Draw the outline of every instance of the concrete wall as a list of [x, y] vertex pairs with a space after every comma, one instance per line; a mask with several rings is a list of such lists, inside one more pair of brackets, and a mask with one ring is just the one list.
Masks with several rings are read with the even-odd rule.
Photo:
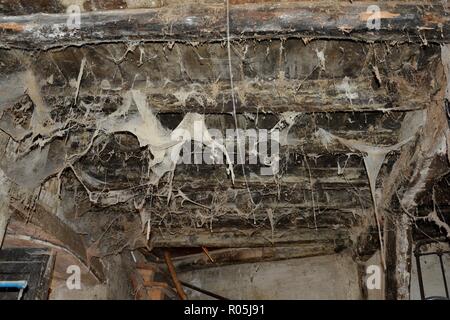
[[[357, 266], [348, 253], [340, 254], [272, 262], [255, 263], [235, 265], [199, 270], [183, 273], [179, 275], [181, 279], [192, 284], [231, 299], [360, 299], [360, 291], [358, 279]], [[191, 299], [204, 299], [208, 297], [189, 290], [187, 293]]]

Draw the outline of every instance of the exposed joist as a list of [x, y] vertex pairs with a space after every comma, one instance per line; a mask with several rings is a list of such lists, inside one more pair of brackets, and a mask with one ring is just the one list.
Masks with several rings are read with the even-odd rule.
[[248, 229], [238, 228], [216, 229], [212, 231], [198, 228], [199, 229], [185, 228], [175, 233], [169, 229], [157, 229], [151, 239], [151, 244], [155, 247], [194, 247], [203, 246], [213, 248], [252, 247], [261, 247], [274, 245], [307, 243], [333, 243], [337, 242], [346, 243], [349, 241], [349, 236], [348, 231], [344, 230], [318, 229], [319, 230], [304, 228], [288, 228], [281, 230], [274, 230], [273, 235], [271, 229]]
[[[302, 185], [285, 186], [281, 185], [277, 188], [272, 185], [265, 188], [252, 188], [250, 191], [254, 202], [260, 204], [262, 208], [288, 208], [301, 210], [312, 207], [334, 209], [345, 209], [359, 207], [366, 207], [369, 199], [369, 188], [359, 188], [355, 191], [350, 184], [346, 188], [331, 190], [318, 189], [311, 191], [306, 186], [302, 188]], [[220, 192], [220, 197], [221, 209], [225, 211], [228, 210], [231, 212], [235, 210], [238, 203], [240, 207], [246, 208], [251, 207], [250, 194], [247, 189], [235, 188]], [[208, 207], [214, 199], [218, 197], [217, 191], [204, 191], [195, 190], [184, 190], [184, 194], [191, 200]], [[189, 203], [190, 202], [183, 201], [185, 208], [195, 208], [196, 206]], [[312, 201], [312, 192], [314, 195], [314, 201]]]
[[[373, 84], [373, 78], [365, 77], [356, 78], [309, 80], [289, 80], [279, 79], [271, 81], [254, 80], [238, 81], [234, 84], [235, 100], [237, 113], [251, 112], [255, 113], [296, 111], [297, 112], [340, 112], [403, 111], [423, 109], [430, 100], [426, 90], [419, 92], [414, 87], [404, 84], [398, 84], [394, 92], [390, 92], [384, 88], [376, 88]], [[142, 92], [146, 94], [149, 104], [155, 112], [162, 113], [194, 112], [205, 113], [224, 113], [233, 111], [233, 107], [229, 80], [212, 83], [169, 83], [163, 86], [142, 88]], [[97, 87], [93, 87], [90, 93], [87, 89], [80, 92], [79, 101], [100, 101], [107, 96], [110, 101], [120, 103], [122, 92], [115, 90], [101, 90]], [[63, 92], [59, 89], [42, 93], [49, 104], [67, 103], [67, 97], [74, 97], [73, 92]]]
[[[450, 19], [446, 12], [448, 7], [439, 1], [433, 4], [392, 2], [388, 3], [372, 2], [380, 7], [381, 30], [369, 30], [366, 24], [372, 13], [367, 12], [370, 2], [356, 3], [331, 3], [325, 2], [304, 2], [290, 3], [233, 5], [230, 9], [230, 33], [233, 38], [277, 38], [291, 36], [313, 38], [325, 38], [354, 39], [368, 41], [390, 40], [394, 41], [445, 42], [450, 40]], [[81, 45], [89, 43], [136, 41], [221, 41], [226, 37], [226, 5], [198, 5], [170, 6], [154, 9], [121, 10], [92, 12], [81, 14], [81, 29], [70, 30], [67, 26], [68, 14], [38, 14], [23, 16], [0, 16], [1, 46], [7, 48], [16, 47], [28, 49], [45, 49], [68, 45]]]
[[237, 174], [233, 185], [225, 170], [212, 170], [211, 166], [209, 172], [206, 170], [199, 171], [196, 175], [195, 169], [185, 172], [179, 169], [174, 177], [174, 186], [187, 190], [192, 189], [201, 191], [210, 189], [225, 190], [233, 187], [238, 189], [241, 187], [249, 186], [255, 191], [261, 190], [265, 187], [274, 189], [278, 186], [288, 187], [297, 189], [297, 192], [303, 190], [310, 190], [312, 185], [324, 190], [334, 190], [341, 189], [346, 187], [350, 188], [355, 187], [361, 188], [368, 187], [368, 182], [363, 168], [352, 168], [340, 169], [344, 172], [339, 175], [339, 168], [321, 169], [314, 169], [300, 168], [289, 172], [278, 177], [260, 175], [257, 170], [252, 174], [247, 170], [248, 176], [246, 180], [239, 172], [239, 167], [236, 168]]
[[[231, 211], [227, 212], [216, 209], [217, 213], [204, 210], [197, 207], [196, 209], [188, 208], [181, 210], [177, 213], [173, 212], [164, 216], [160, 214], [153, 216], [152, 229], [156, 234], [161, 225], [170, 224], [170, 232], [177, 233], [191, 225], [197, 225], [206, 228], [210, 227], [214, 230], [239, 226], [245, 229], [258, 228], [271, 228], [271, 220], [268, 213], [268, 208], [251, 211], [240, 208], [241, 211]], [[350, 228], [358, 224], [363, 220], [364, 216], [361, 212], [361, 208], [345, 209], [322, 209], [316, 208], [315, 214], [311, 208], [304, 209], [280, 208], [271, 208], [270, 210], [275, 232], [281, 232], [286, 229], [295, 228], [302, 230], [301, 228], [308, 228], [322, 230], [326, 228], [333, 229], [345, 229]], [[163, 209], [165, 212], [169, 209]]]
[[390, 174], [383, 182], [383, 193], [381, 199], [381, 205], [385, 213], [384, 226], [386, 257], [386, 264], [390, 267], [386, 273], [386, 298], [391, 299], [409, 299], [409, 290], [411, 278], [412, 217], [415, 213], [415, 209], [425, 194], [432, 192], [434, 184], [442, 177], [450, 171], [448, 164], [447, 153], [448, 147], [446, 143], [449, 127], [445, 110], [445, 103], [444, 99], [447, 80], [441, 67], [437, 69], [436, 80], [440, 88], [433, 97], [426, 111], [425, 120], [421, 114], [416, 115], [422, 119], [422, 126], [418, 128], [414, 124], [420, 123], [412, 119], [406, 120], [403, 126], [408, 132], [416, 132], [416, 141], [404, 147]]
[[173, 262], [177, 270], [180, 272], [203, 268], [222, 266], [231, 264], [281, 260], [302, 258], [323, 255], [333, 254], [345, 248], [343, 243], [320, 243], [316, 244], [307, 244], [288, 246], [281, 246], [254, 248], [239, 248], [212, 250], [208, 252], [209, 257], [204, 253], [195, 254], [174, 258]]

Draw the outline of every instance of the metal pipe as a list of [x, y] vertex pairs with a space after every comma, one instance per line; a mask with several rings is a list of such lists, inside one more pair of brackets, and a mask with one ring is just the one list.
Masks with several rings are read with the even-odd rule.
[[0, 288], [13, 288], [22, 290], [26, 288], [27, 286], [27, 281], [0, 281]]

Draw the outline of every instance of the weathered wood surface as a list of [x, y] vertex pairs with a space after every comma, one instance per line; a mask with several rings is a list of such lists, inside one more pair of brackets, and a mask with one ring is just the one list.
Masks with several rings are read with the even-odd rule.
[[[278, 112], [339, 112], [404, 111], [424, 109], [429, 101], [429, 95], [426, 90], [417, 92], [417, 88], [407, 85], [402, 86], [390, 91], [385, 88], [376, 88], [373, 84], [373, 77], [359, 77], [355, 78], [314, 80], [287, 80], [279, 79], [272, 81], [249, 80], [236, 82], [234, 87], [236, 112], [240, 113], [249, 112], [253, 113]], [[147, 95], [148, 104], [155, 112], [162, 113], [195, 112], [202, 113], [228, 113], [233, 111], [233, 106], [229, 81], [222, 81], [209, 84], [195, 83], [191, 84], [181, 83], [168, 83], [162, 87], [144, 88], [140, 91]], [[81, 90], [79, 97], [80, 101], [99, 101], [107, 97], [111, 101], [121, 102], [124, 91], [111, 90], [101, 90], [97, 87], [93, 87], [91, 91]], [[44, 93], [45, 98], [51, 105], [58, 102], [71, 103], [70, 99], [74, 96], [71, 90], [52, 89]], [[389, 78], [383, 80], [389, 83]]]
[[[253, 38], [252, 39], [291, 37], [338, 39], [352, 39], [368, 41], [389, 41], [446, 42], [450, 40], [450, 19], [446, 12], [448, 7], [437, 1], [432, 4], [393, 2], [373, 2], [381, 8], [381, 30], [368, 30], [367, 21], [372, 16], [368, 11], [369, 2], [341, 3], [313, 2], [232, 5], [230, 9], [230, 34], [233, 39]], [[81, 45], [91, 43], [135, 41], [223, 41], [226, 35], [226, 5], [189, 5], [148, 9], [97, 11], [81, 14], [81, 29], [70, 30], [67, 26], [69, 16], [65, 14], [37, 14], [25, 16], [0, 16], [1, 46], [6, 48], [45, 49], [70, 45]]]
[[281, 260], [302, 258], [322, 255], [333, 254], [345, 248], [346, 243], [319, 243], [317, 244], [307, 244], [287, 246], [262, 247], [258, 248], [241, 248], [221, 249], [209, 251], [209, 257], [204, 253], [195, 254], [173, 258], [174, 267], [180, 272], [196, 269], [222, 266], [231, 264]]
[[445, 108], [445, 100], [446, 80], [442, 68], [438, 68], [436, 76], [436, 79], [440, 86], [439, 90], [433, 95], [424, 117], [419, 115], [422, 119], [422, 123], [419, 127], [413, 123], [417, 121], [410, 121], [404, 123], [405, 130], [416, 132], [416, 140], [414, 144], [410, 144], [403, 149], [398, 159], [394, 165], [391, 174], [385, 179], [382, 200], [382, 204], [387, 210], [393, 204], [399, 209], [403, 211], [408, 211], [420, 204], [423, 197], [429, 193], [433, 186], [437, 182], [450, 171], [448, 164], [447, 153], [447, 136], [449, 129], [448, 117]]
[[213, 248], [265, 247], [266, 246], [287, 244], [300, 243], [332, 243], [339, 242], [344, 243], [349, 240], [349, 236], [348, 231], [344, 230], [318, 229], [320, 230], [301, 228], [288, 228], [281, 230], [275, 230], [273, 235], [271, 229], [252, 229], [238, 228], [218, 229], [211, 232], [210, 230], [185, 228], [177, 234], [172, 233], [168, 230], [160, 229], [162, 232], [155, 232], [151, 240], [151, 244], [155, 247], [199, 247], [203, 246]]
[[387, 270], [385, 272], [385, 298], [389, 300], [409, 300], [410, 296], [411, 271], [412, 249], [413, 244], [412, 233], [412, 223], [407, 215], [403, 213], [386, 217], [384, 226], [385, 230], [384, 234], [385, 240]]
[[[25, 234], [34, 238], [57, 246], [65, 249], [72, 254], [89, 269], [90, 269], [99, 280], [104, 280], [104, 272], [103, 267], [99, 260], [90, 258], [88, 254], [83, 237], [65, 223], [54, 214], [47, 211], [38, 205], [32, 213], [25, 207], [17, 201], [13, 201], [10, 205], [11, 210], [13, 210], [17, 219], [20, 223], [19, 226], [26, 227], [26, 223], [30, 223], [45, 231], [43, 232], [37, 232], [32, 230], [30, 234]], [[21, 231], [27, 231], [25, 227], [23, 230], [19, 230], [19, 235]]]
[[448, 117], [445, 108], [445, 98], [447, 78], [442, 67], [448, 67], [444, 64], [437, 69], [436, 76], [436, 81], [440, 86], [431, 100], [426, 112], [425, 117], [418, 115], [422, 123], [418, 127], [418, 121], [404, 122], [404, 130], [417, 133], [415, 142], [404, 147], [390, 173], [383, 182], [383, 191], [381, 199], [381, 204], [385, 216], [384, 225], [386, 256], [386, 263], [389, 267], [386, 273], [386, 298], [409, 300], [409, 290], [411, 278], [411, 264], [412, 226], [417, 206], [422, 203], [427, 194], [432, 193], [435, 184], [450, 171], [447, 155], [447, 135], [449, 131]]

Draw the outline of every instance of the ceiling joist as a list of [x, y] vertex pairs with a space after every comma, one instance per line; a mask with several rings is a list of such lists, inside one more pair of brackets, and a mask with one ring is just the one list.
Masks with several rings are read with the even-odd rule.
[[[235, 39], [261, 39], [295, 37], [302, 38], [351, 39], [365, 41], [413, 41], [421, 43], [435, 42], [441, 43], [450, 41], [450, 18], [446, 13], [448, 7], [437, 0], [436, 3], [426, 4], [419, 2], [403, 2], [381, 3], [359, 2], [353, 3], [305, 2], [265, 4], [230, 5], [229, 15], [230, 25], [230, 38]], [[94, 44], [113, 42], [177, 41], [186, 42], [209, 41], [222, 41], [226, 38], [227, 20], [226, 5], [189, 5], [174, 7], [169, 6], [153, 9], [132, 9], [90, 12], [81, 14], [81, 23], [79, 29], [68, 28], [67, 21], [72, 18], [66, 14], [35, 14], [23, 16], [0, 16], [1, 41], [0, 46], [5, 48], [44, 49], [73, 45]], [[380, 30], [375, 30], [369, 25], [376, 17], [380, 17]], [[371, 4], [377, 5], [380, 10], [376, 16], [368, 9]]]

